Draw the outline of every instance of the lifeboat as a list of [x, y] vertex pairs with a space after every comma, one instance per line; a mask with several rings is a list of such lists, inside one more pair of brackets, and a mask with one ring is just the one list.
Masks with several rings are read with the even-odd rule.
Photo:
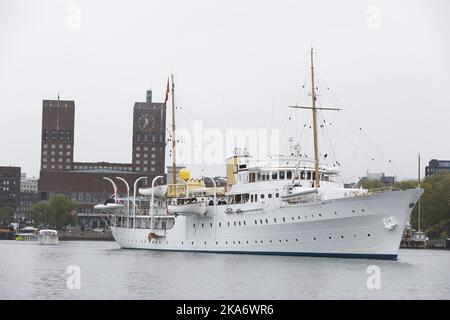
[[202, 201], [203, 202], [193, 202], [185, 203], [174, 205], [168, 205], [167, 209], [169, 214], [174, 214], [188, 216], [192, 216], [196, 215], [200, 216], [205, 215], [207, 211], [206, 206], [206, 202]]
[[151, 196], [152, 194], [152, 189], [153, 191], [153, 195], [160, 198], [165, 197], [168, 188], [167, 185], [161, 185], [151, 188], [140, 188], [139, 191], [140, 194], [146, 196]]
[[102, 204], [98, 204], [94, 206], [94, 209], [99, 210], [113, 211], [121, 209], [125, 208], [124, 207], [124, 205], [119, 203], [107, 203], [106, 205]]

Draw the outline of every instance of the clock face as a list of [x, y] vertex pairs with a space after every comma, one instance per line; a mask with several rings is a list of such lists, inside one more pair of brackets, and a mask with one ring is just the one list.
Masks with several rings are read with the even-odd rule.
[[155, 121], [154, 117], [147, 115], [141, 115], [138, 119], [138, 125], [141, 130], [148, 131], [153, 130], [155, 126]]

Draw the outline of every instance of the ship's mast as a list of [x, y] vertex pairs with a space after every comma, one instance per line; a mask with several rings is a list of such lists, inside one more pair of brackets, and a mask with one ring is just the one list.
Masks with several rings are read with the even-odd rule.
[[320, 187], [319, 166], [318, 149], [318, 145], [317, 122], [317, 114], [316, 103], [315, 82], [314, 75], [313, 52], [313, 48], [311, 48], [311, 57], [310, 55], [311, 63], [311, 70], [312, 92], [311, 94], [312, 98], [312, 103], [313, 121], [313, 125], [314, 147], [314, 154], [315, 174], [315, 186], [316, 188]]
[[[422, 230], [421, 229], [421, 202], [419, 197], [418, 204], [418, 231]], [[421, 179], [420, 174], [421, 176], [420, 163], [420, 152], [418, 155], [418, 186], [420, 189], [421, 183]]]
[[172, 170], [173, 184], [176, 184], [176, 137], [175, 133], [176, 129], [175, 122], [175, 90], [173, 74], [171, 74], [172, 86], [172, 157], [173, 161], [172, 166]]

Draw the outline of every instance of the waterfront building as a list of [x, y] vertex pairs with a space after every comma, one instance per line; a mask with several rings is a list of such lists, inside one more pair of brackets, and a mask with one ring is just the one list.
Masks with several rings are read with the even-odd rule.
[[441, 160], [433, 159], [429, 161], [429, 165], [427, 167], [426, 165], [425, 174], [426, 177], [430, 176], [436, 172], [441, 171], [446, 171], [450, 172], [450, 160]]
[[9, 207], [13, 209], [16, 214], [19, 206], [20, 200], [20, 186], [21, 168], [13, 166], [0, 166], [0, 207]]
[[39, 202], [38, 183], [38, 179], [34, 177], [27, 177], [25, 173], [21, 173], [20, 182], [20, 204], [18, 209], [18, 213], [20, 217], [25, 217], [27, 211], [30, 206], [38, 202]]
[[[75, 202], [80, 225], [82, 229], [105, 227], [105, 222], [93, 209], [93, 205], [103, 201], [111, 196], [112, 188], [109, 182], [105, 181], [103, 177], [114, 179], [119, 176], [125, 179], [132, 190], [134, 181], [139, 177], [146, 176], [148, 180], [141, 180], [137, 187], [148, 186], [156, 175], [164, 175], [165, 159], [165, 132], [166, 110], [164, 103], [153, 103], [152, 98], [152, 92], [148, 89], [145, 102], [135, 102], [133, 111], [132, 163], [90, 162], [78, 162], [74, 161], [75, 102], [71, 100], [43, 100], [43, 107], [41, 153], [41, 167], [39, 183], [39, 200], [47, 200], [54, 194], [65, 194]], [[117, 181], [118, 193], [126, 195], [126, 187], [123, 182]], [[115, 134], [119, 134], [117, 128], [113, 128]], [[110, 128], [105, 123], [105, 130]]]

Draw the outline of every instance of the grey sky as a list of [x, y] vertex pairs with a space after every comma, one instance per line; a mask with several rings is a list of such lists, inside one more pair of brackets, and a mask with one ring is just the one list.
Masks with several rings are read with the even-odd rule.
[[[450, 2], [444, 0], [422, 1], [191, 1], [32, 1], [2, 0], [0, 4], [0, 165], [17, 165], [30, 175], [38, 175], [40, 162], [42, 99], [55, 99], [59, 91], [62, 99], [74, 99], [76, 106], [75, 135], [75, 161], [104, 161], [131, 162], [132, 107], [135, 101], [143, 101], [151, 81], [154, 100], [163, 101], [167, 76], [173, 71], [176, 77], [177, 101], [182, 107], [179, 118], [180, 127], [189, 128], [193, 120], [203, 120], [206, 128], [279, 128], [282, 138], [297, 132], [294, 127], [308, 120], [308, 115], [297, 110], [294, 117], [296, 122], [286, 123], [292, 111], [285, 106], [295, 104], [308, 71], [308, 50], [312, 43], [317, 53], [316, 60], [318, 75], [338, 99], [328, 99], [346, 110], [344, 116], [330, 115], [346, 131], [346, 114], [356, 121], [383, 152], [373, 152], [384, 164], [388, 158], [396, 164], [391, 170], [400, 177], [415, 177], [417, 169], [416, 158], [420, 150], [424, 162], [432, 158], [450, 158], [450, 44]], [[381, 166], [377, 167], [362, 155], [355, 156], [355, 148], [341, 137], [336, 143], [337, 151], [347, 177], [353, 179], [366, 170], [391, 172]], [[379, 27], [370, 23], [371, 5], [380, 9]], [[224, 174], [224, 166], [215, 165], [207, 168], [208, 175]], [[72, 19], [73, 8], [81, 10], [79, 27]], [[201, 174], [197, 165], [193, 173]]]

